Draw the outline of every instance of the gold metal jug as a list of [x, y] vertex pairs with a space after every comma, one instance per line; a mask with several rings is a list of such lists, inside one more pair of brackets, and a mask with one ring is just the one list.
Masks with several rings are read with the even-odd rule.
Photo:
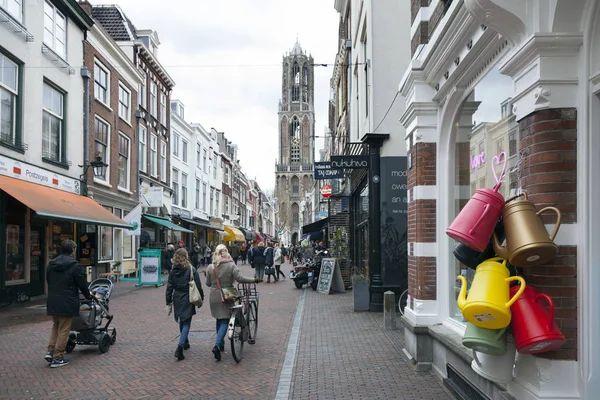
[[[509, 198], [506, 202], [502, 212], [505, 230], [506, 246], [501, 245], [496, 234], [493, 235], [493, 247], [498, 256], [509, 260], [510, 264], [521, 267], [529, 267], [543, 264], [554, 259], [558, 252], [558, 246], [553, 242], [561, 223], [561, 213], [556, 207], [546, 207], [536, 212], [535, 205], [528, 200], [527, 192]], [[546, 211], [554, 211], [558, 219], [550, 236], [539, 216]], [[525, 198], [517, 200], [521, 195]]]

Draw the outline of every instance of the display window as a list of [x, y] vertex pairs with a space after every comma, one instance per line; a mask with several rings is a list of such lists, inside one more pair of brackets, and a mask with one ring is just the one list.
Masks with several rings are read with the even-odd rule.
[[26, 279], [25, 256], [25, 224], [27, 212], [27, 208], [21, 203], [10, 196], [6, 196], [5, 218], [6, 224], [6, 238], [5, 279], [7, 285], [13, 283], [22, 282]]

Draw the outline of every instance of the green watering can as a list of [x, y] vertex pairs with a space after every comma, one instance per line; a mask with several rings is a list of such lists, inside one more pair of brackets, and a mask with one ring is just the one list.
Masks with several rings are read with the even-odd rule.
[[479, 327], [469, 322], [468, 321], [462, 344], [466, 347], [478, 351], [478, 352], [493, 355], [502, 355], [506, 353], [507, 349], [506, 335], [505, 334], [507, 328], [497, 329], [488, 329]]

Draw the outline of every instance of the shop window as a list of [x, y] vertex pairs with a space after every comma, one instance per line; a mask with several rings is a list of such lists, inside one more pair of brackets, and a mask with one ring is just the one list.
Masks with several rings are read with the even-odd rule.
[[50, 258], [52, 259], [60, 254], [60, 246], [63, 240], [74, 240], [74, 224], [70, 222], [60, 221], [54, 221], [52, 224], [52, 237], [50, 249]]
[[15, 199], [6, 195], [5, 217], [6, 225], [6, 242], [5, 279], [7, 283], [26, 279], [25, 270], [25, 218], [27, 211], [26, 207]]
[[[133, 259], [134, 257], [134, 248], [133, 250], [134, 242], [134, 235], [128, 235], [123, 229], [123, 259]], [[123, 211], [123, 217], [127, 216], [128, 212]]]
[[[510, 134], [518, 127], [514, 116], [506, 115], [507, 111], [502, 108], [513, 95], [512, 78], [502, 75], [496, 66], [482, 78], [469, 95], [455, 117], [456, 122], [454, 136], [455, 171], [454, 182], [456, 191], [454, 215], [458, 214], [478, 188], [492, 188], [496, 183], [492, 168], [499, 174], [503, 166], [497, 166], [491, 162], [483, 162], [472, 164], [473, 149], [477, 148], [477, 157], [487, 149], [494, 154], [485, 154], [485, 161], [491, 161], [493, 157], [504, 150], [506, 141], [510, 144]], [[462, 313], [457, 306], [456, 300], [462, 283], [455, 277], [460, 275], [466, 278], [469, 286], [474, 276], [474, 270], [462, 264], [450, 253], [451, 271], [449, 275], [450, 297], [449, 316], [457, 321], [465, 323]], [[510, 186], [510, 178], [507, 172], [499, 192], [504, 198], [508, 197]], [[465, 187], [470, 187], [470, 194], [460, 190]], [[475, 120], [478, 124], [475, 129]]]
[[[108, 226], [99, 226], [99, 240], [100, 244], [99, 255], [99, 261], [109, 261], [113, 259], [113, 249], [114, 245], [113, 240], [113, 228]], [[107, 210], [112, 213], [113, 211], [112, 207], [102, 206]]]

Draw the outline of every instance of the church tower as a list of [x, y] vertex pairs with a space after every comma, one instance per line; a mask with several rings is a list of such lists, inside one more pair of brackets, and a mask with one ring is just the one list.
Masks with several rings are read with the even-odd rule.
[[301, 226], [313, 221], [301, 221], [302, 207], [306, 199], [305, 193], [309, 192], [313, 186], [315, 121], [314, 106], [314, 59], [302, 50], [297, 40], [290, 53], [284, 55], [282, 65], [282, 95], [279, 105], [279, 153], [276, 168], [276, 196], [279, 202], [279, 227], [285, 244], [298, 244], [301, 234]]

